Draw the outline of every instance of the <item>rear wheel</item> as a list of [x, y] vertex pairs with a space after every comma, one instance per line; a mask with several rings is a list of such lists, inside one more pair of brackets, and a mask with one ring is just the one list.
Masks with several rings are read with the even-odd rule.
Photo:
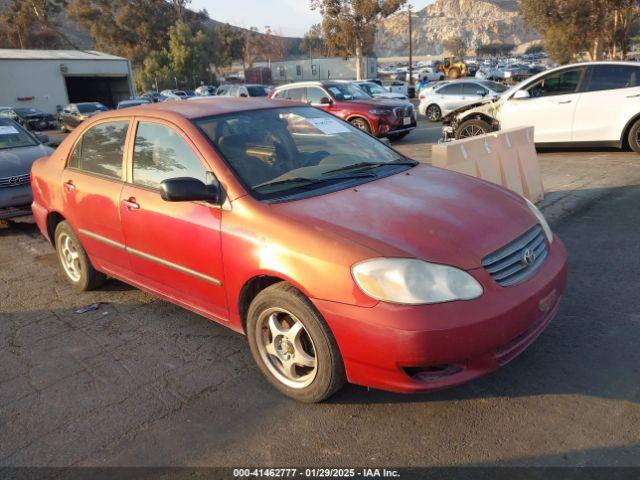
[[640, 154], [640, 119], [634, 123], [629, 132], [628, 137], [628, 142], [631, 149], [635, 152]]
[[55, 244], [62, 272], [70, 284], [78, 291], [87, 291], [95, 289], [102, 285], [106, 280], [106, 275], [95, 270], [74, 231], [66, 221], [62, 221], [57, 226], [55, 232]]
[[350, 120], [350, 123], [357, 128], [367, 133], [371, 134], [371, 129], [368, 122], [365, 119], [358, 117]]
[[263, 374], [272, 385], [283, 394], [297, 401], [308, 403], [320, 402], [332, 395], [343, 386], [346, 380], [342, 358], [334, 338], [327, 325], [309, 300], [298, 290], [289, 284], [283, 282], [271, 286], [259, 293], [250, 305], [247, 318], [247, 334], [252, 355]]
[[488, 134], [491, 130], [491, 126], [486, 122], [482, 120], [477, 119], [473, 119], [462, 123], [456, 131], [456, 139], [461, 139], [483, 135]]
[[434, 122], [436, 122], [440, 120], [442, 116], [442, 112], [439, 106], [434, 104], [428, 106], [425, 112], [425, 115], [429, 121]]

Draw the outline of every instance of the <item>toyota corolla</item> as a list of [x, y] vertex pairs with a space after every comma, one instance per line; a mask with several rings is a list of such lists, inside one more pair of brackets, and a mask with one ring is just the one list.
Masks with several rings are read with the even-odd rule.
[[454, 386], [492, 371], [512, 360], [537, 338], [555, 316], [566, 282], [566, 250], [535, 206], [501, 187], [412, 161], [348, 123], [318, 109], [286, 101], [231, 99], [164, 103], [104, 113], [84, 121], [51, 156], [38, 160], [33, 167], [33, 212], [40, 230], [55, 246], [64, 277], [80, 292], [100, 287], [109, 276], [134, 285], [246, 335], [252, 355], [266, 379], [286, 396], [305, 402], [323, 401], [347, 382], [398, 392], [425, 392]]

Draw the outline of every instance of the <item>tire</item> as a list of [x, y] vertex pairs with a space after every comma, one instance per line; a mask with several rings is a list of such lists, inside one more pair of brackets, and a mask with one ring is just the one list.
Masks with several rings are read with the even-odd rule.
[[357, 117], [352, 119], [348, 122], [350, 123], [357, 128], [369, 134], [371, 134], [371, 128], [369, 124], [366, 119], [359, 117]]
[[60, 131], [63, 133], [67, 133], [69, 131], [67, 126], [63, 123], [65, 122], [60, 122]]
[[[281, 393], [297, 401], [305, 403], [316, 403], [325, 400], [341, 388], [347, 382], [342, 358], [333, 335], [319, 313], [311, 303], [299, 290], [287, 283], [281, 282], [268, 287], [257, 295], [249, 307], [247, 319], [247, 334], [251, 353], [259, 368], [268, 381]], [[301, 363], [295, 362], [298, 357]]]
[[55, 232], [55, 244], [61, 270], [68, 282], [73, 286], [75, 290], [81, 292], [93, 290], [104, 284], [107, 278], [106, 275], [96, 270], [91, 263], [79, 240], [70, 226], [66, 221], [62, 221], [57, 226]]
[[464, 122], [460, 125], [456, 131], [455, 137], [457, 140], [477, 136], [484, 135], [491, 132], [492, 130], [491, 126], [486, 122], [482, 120], [477, 119], [473, 119]]
[[461, 77], [461, 72], [459, 68], [455, 67], [449, 70], [449, 75], [448, 75], [450, 79], [457, 79]]
[[442, 117], [442, 112], [439, 106], [435, 104], [432, 104], [427, 107], [425, 111], [425, 115], [429, 121], [434, 122], [440, 121]]
[[627, 138], [630, 148], [636, 153], [640, 154], [640, 120], [637, 120], [633, 125], [630, 130]]

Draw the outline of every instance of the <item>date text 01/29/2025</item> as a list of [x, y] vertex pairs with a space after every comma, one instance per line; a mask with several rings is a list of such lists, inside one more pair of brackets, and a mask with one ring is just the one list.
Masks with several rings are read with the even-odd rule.
[[242, 468], [233, 470], [233, 478], [296, 478], [294, 477], [306, 478], [399, 478], [400, 474], [397, 470], [370, 468], [359, 469], [349, 468], [308, 468], [304, 469], [288, 468]]

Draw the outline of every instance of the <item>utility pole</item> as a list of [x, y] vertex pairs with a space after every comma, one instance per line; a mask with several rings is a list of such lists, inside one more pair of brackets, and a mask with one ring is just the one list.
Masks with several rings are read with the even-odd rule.
[[413, 58], [412, 35], [412, 7], [410, 3], [408, 6], [408, 10], [409, 42], [408, 40], [409, 48], [409, 77], [408, 82], [410, 86], [413, 81]]

